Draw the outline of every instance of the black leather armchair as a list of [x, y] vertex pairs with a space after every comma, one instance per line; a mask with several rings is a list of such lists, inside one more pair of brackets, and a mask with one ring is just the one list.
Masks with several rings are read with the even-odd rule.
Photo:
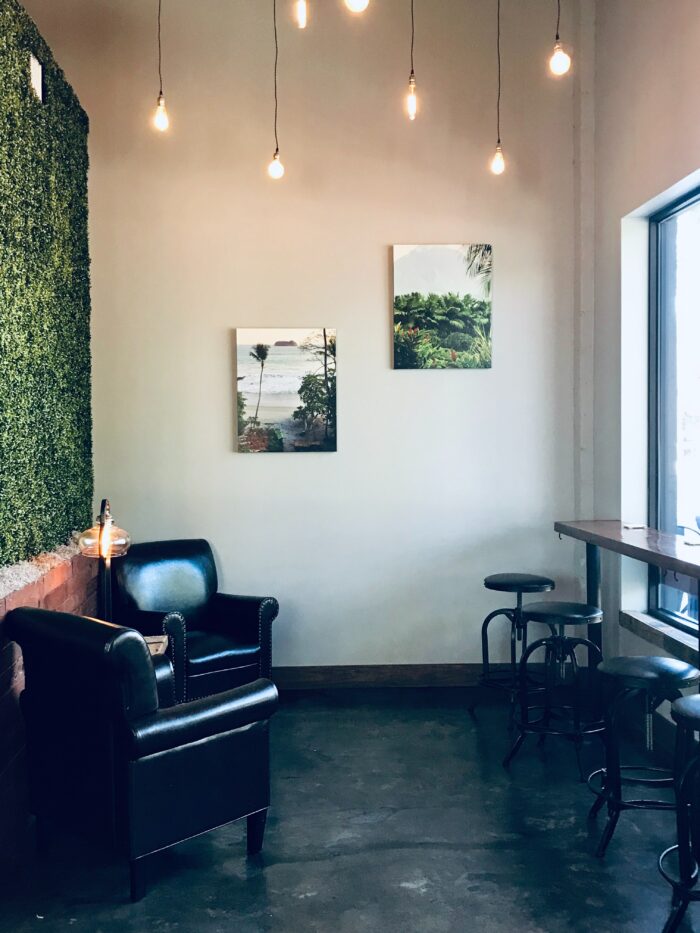
[[186, 539], [133, 544], [127, 555], [114, 563], [114, 621], [147, 634], [168, 633], [176, 679], [176, 690], [179, 701], [206, 696], [271, 675], [271, 627], [280, 607], [273, 597], [235, 596], [219, 593], [216, 566], [210, 545], [204, 539]]
[[277, 706], [277, 690], [264, 678], [213, 697], [170, 706], [159, 703], [158, 688], [167, 699], [167, 673], [161, 668], [158, 687], [149, 651], [141, 633], [102, 621], [63, 613], [21, 608], [7, 614], [3, 631], [22, 648], [26, 685], [20, 701], [26, 725], [31, 801], [40, 841], [61, 825], [112, 841], [130, 860], [132, 898], [136, 900], [144, 893], [143, 862], [150, 854], [221, 825], [247, 816], [247, 850], [252, 854], [261, 850], [269, 798], [269, 719]]

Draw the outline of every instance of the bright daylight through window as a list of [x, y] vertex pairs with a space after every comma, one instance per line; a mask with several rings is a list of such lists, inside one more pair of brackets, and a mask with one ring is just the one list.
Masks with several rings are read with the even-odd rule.
[[[656, 286], [652, 293], [652, 393], [651, 516], [653, 524], [663, 531], [684, 535], [689, 554], [700, 553], [700, 194], [696, 194], [654, 218], [652, 229], [655, 252]], [[651, 579], [650, 596], [651, 609], [682, 626], [697, 625], [698, 605], [696, 583], [681, 575], [658, 576]], [[697, 545], [698, 553], [689, 550]]]

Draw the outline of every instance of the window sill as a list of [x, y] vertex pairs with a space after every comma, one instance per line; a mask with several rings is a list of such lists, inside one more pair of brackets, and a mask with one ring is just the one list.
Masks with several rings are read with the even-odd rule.
[[661, 649], [672, 656], [693, 665], [698, 665], [698, 639], [694, 636], [681, 631], [643, 612], [621, 610], [619, 616], [620, 626], [637, 636]]

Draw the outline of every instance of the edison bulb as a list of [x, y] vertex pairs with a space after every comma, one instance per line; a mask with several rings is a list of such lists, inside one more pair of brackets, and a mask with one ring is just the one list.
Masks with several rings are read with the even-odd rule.
[[409, 118], [411, 121], [415, 120], [417, 112], [417, 106], [416, 83], [415, 78], [412, 74], [409, 80], [409, 89], [407, 97], [407, 110]]
[[501, 175], [505, 170], [506, 165], [501, 145], [497, 145], [495, 153], [491, 161], [490, 166], [491, 172], [495, 175]]
[[282, 178], [285, 172], [284, 165], [280, 162], [279, 153], [275, 152], [272, 160], [268, 167], [268, 173], [271, 178], [277, 180]]
[[153, 119], [153, 123], [156, 129], [162, 132], [164, 132], [168, 130], [170, 123], [168, 114], [166, 108], [163, 94], [161, 93], [158, 97], [156, 110]]
[[557, 42], [553, 52], [549, 60], [549, 67], [552, 74], [557, 77], [565, 75], [571, 69], [571, 57], [562, 47], [560, 42]]
[[307, 5], [307, 0], [297, 0], [296, 5], [296, 16], [297, 24], [300, 29], [306, 28], [308, 16]]
[[351, 12], [355, 13], [359, 13], [364, 12], [367, 8], [369, 4], [369, 0], [345, 0], [345, 5]]

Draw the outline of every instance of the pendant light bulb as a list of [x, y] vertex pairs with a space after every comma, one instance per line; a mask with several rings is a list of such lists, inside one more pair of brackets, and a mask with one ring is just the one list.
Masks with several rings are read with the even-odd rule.
[[369, 4], [369, 0], [345, 0], [345, 5], [351, 12], [356, 13], [360, 13], [364, 12], [367, 8]]
[[280, 159], [278, 150], [274, 154], [273, 158], [268, 167], [268, 173], [271, 178], [275, 180], [278, 180], [282, 178], [285, 172], [284, 166]]
[[157, 100], [157, 105], [153, 120], [154, 127], [161, 132], [164, 132], [168, 130], [170, 123], [169, 118], [165, 104], [164, 95], [160, 93]]
[[409, 118], [411, 121], [415, 120], [417, 112], [416, 82], [414, 73], [412, 72], [409, 79], [409, 88], [407, 98], [407, 110]]
[[549, 68], [552, 75], [560, 77], [568, 73], [571, 67], [571, 57], [562, 47], [561, 42], [557, 40], [552, 54], [549, 60]]
[[307, 0], [296, 0], [295, 7], [295, 13], [298, 27], [301, 29], [305, 29], [307, 25], [308, 17]]
[[490, 166], [491, 172], [495, 175], [500, 175], [504, 173], [506, 165], [501, 144], [499, 141], [494, 155], [491, 161]]

